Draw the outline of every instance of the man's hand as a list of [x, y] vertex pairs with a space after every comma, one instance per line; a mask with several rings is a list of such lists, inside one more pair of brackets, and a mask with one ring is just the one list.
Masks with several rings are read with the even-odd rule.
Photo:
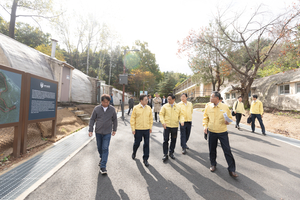
[[166, 124], [163, 124], [163, 128], [166, 129], [167, 125], [166, 127]]
[[263, 118], [263, 115], [261, 115], [261, 118]]
[[132, 134], [135, 135], [135, 131], [132, 131]]
[[181, 122], [181, 126], [184, 126], [184, 122]]
[[93, 133], [94, 132], [89, 132], [89, 137], [92, 137]]
[[116, 131], [113, 131], [112, 134], [113, 137], [116, 133]]
[[149, 133], [152, 133], [152, 129], [150, 129]]
[[229, 122], [225, 121], [225, 124], [228, 125], [229, 125]]
[[207, 132], [208, 128], [204, 128], [204, 133], [207, 134]]

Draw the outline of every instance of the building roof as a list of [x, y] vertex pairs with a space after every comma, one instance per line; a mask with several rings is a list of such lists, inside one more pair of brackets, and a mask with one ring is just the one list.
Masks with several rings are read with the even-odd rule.
[[257, 79], [255, 79], [251, 87], [251, 88], [264, 87], [268, 87], [268, 85], [272, 84], [279, 85], [287, 83], [298, 82], [300, 81], [300, 68], [298, 69], [292, 70], [284, 72], [283, 72], [273, 75]]
[[56, 80], [50, 66], [49, 65], [46, 61], [45, 56], [38, 51], [13, 39], [7, 36], [0, 33], [0, 49], [1, 47], [10, 64], [10, 67], [15, 69], [33, 74], [52, 80]]

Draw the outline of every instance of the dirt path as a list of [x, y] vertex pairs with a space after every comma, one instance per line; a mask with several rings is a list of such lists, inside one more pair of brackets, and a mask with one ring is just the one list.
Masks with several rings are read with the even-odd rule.
[[[281, 112], [276, 112], [274, 113], [264, 113], [263, 118], [263, 122], [266, 130], [274, 133], [284, 135], [284, 136], [300, 140], [300, 130], [299, 132], [300, 126], [300, 114], [291, 114], [291, 116], [286, 116], [290, 112], [286, 112], [287, 114], [285, 115], [280, 115], [285, 113]], [[251, 125], [247, 124], [247, 119], [249, 115], [249, 111], [246, 111], [246, 117], [242, 116], [241, 122], [240, 123], [250, 126]], [[256, 119], [255, 123], [256, 127], [260, 128], [259, 123]], [[201, 108], [197, 110], [203, 113], [203, 108]], [[234, 122], [236, 119], [234, 116], [233, 118]]]

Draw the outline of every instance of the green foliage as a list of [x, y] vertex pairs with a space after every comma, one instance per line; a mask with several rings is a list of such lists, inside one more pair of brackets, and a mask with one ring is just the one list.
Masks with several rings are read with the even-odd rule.
[[173, 75], [173, 72], [169, 73], [168, 72], [164, 73], [165, 77], [164, 75], [164, 80], [160, 82], [159, 87], [159, 92], [162, 96], [166, 96], [170, 93], [173, 93], [173, 89], [176, 84], [176, 80], [175, 79], [172, 75]]
[[9, 23], [7, 22], [0, 16], [0, 32], [3, 34], [8, 36], [9, 32]]
[[6, 157], [4, 157], [1, 161], [1, 162], [5, 162], [9, 160], [10, 156], [10, 155]]
[[[50, 45], [50, 34], [48, 33], [43, 33], [39, 28], [30, 26], [29, 24], [20, 22], [16, 24], [15, 37], [16, 40], [24, 44], [33, 48], [36, 48], [37, 46], [44, 45]], [[4, 20], [4, 19], [0, 17], [0, 32], [3, 34], [8, 36], [9, 32], [9, 23]]]
[[[295, 37], [291, 38], [294, 40], [287, 40], [281, 43], [277, 44], [274, 48], [274, 52], [264, 64], [258, 71], [258, 76], [260, 77], [264, 77], [276, 74], [282, 72], [291, 70], [296, 69], [300, 67], [300, 26], [296, 31]], [[266, 49], [262, 50], [266, 52]]]

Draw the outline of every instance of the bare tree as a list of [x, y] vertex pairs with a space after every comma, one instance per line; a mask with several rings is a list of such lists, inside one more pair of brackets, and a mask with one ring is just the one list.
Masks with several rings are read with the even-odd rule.
[[[30, 17], [40, 26], [37, 19], [42, 18], [50, 20], [50, 19], [54, 19], [61, 15], [63, 12], [59, 14], [53, 12], [52, 7], [52, 1], [50, 0], [13, 0], [11, 8], [7, 3], [6, 5], [2, 4], [0, 4], [1, 7], [9, 14], [10, 14], [9, 37], [14, 38], [15, 38], [15, 28], [16, 18], [19, 17]], [[25, 12], [26, 14], [21, 14], [17, 15], [17, 9], [19, 9]], [[52, 13], [52, 16], [47, 16], [48, 13]], [[8, 11], [8, 9], [11, 9], [11, 12]]]
[[[240, 79], [240, 86], [236, 87], [232, 86], [233, 89], [240, 92], [246, 106], [249, 107], [248, 95], [258, 70], [267, 59], [274, 47], [280, 39], [289, 36], [292, 30], [298, 26], [299, 26], [300, 6], [296, 4], [287, 11], [268, 20], [266, 17], [269, 17], [267, 12], [261, 11], [263, 6], [261, 5], [254, 11], [247, 21], [244, 26], [241, 26], [242, 22], [242, 14], [238, 14], [231, 20], [226, 20], [224, 13], [228, 13], [228, 9], [222, 14], [220, 10], [215, 18], [215, 23], [219, 28], [219, 29], [226, 37], [219, 37], [218, 33], [208, 36], [209, 32], [206, 31], [207, 27], [203, 28], [199, 34], [195, 32], [185, 39], [184, 43], [186, 48], [187, 49], [196, 44], [207, 45], [215, 49], [230, 66]], [[230, 51], [226, 48], [222, 48], [215, 43], [216, 39], [220, 39], [220, 42], [226, 44], [230, 44]], [[241, 56], [241, 52], [245, 52], [247, 57], [242, 63], [237, 61]], [[262, 51], [262, 48], [266, 48], [265, 41], [268, 41], [267, 51]]]

